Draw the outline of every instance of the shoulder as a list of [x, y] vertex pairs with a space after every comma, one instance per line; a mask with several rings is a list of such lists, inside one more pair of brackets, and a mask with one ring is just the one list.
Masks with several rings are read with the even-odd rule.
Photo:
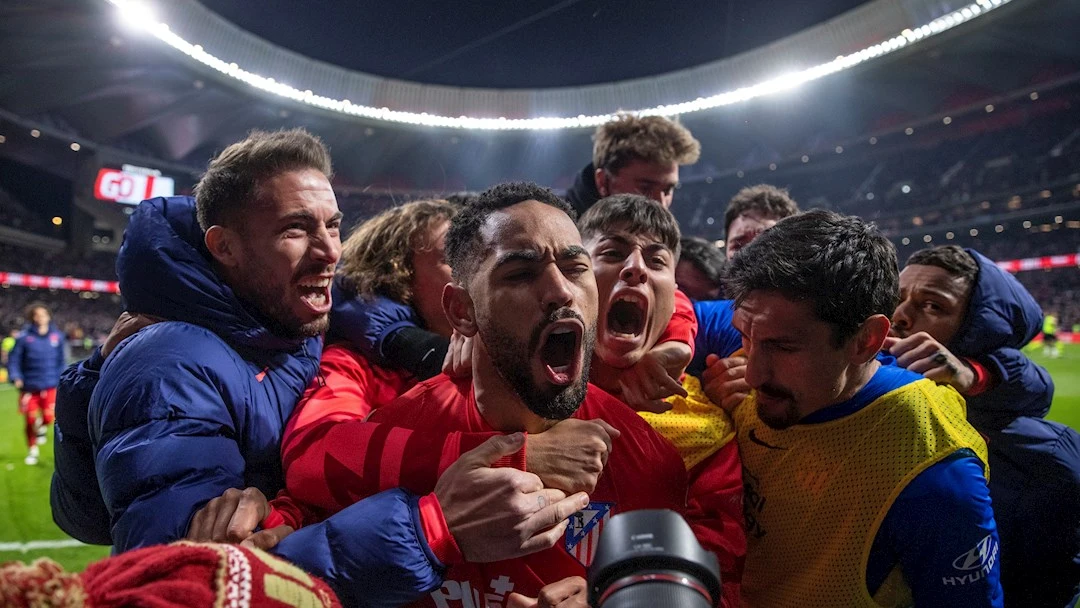
[[708, 321], [715, 322], [730, 322], [735, 310], [733, 300], [703, 300], [693, 302], [693, 308], [695, 313], [698, 317], [699, 323], [704, 324]]
[[148, 417], [199, 415], [213, 409], [212, 404], [240, 404], [248, 402], [247, 396], [255, 379], [255, 374], [243, 358], [216, 335], [202, 327], [179, 322], [164, 322], [147, 327], [125, 342], [107, 358], [100, 372], [100, 379], [92, 398], [91, 410], [105, 414], [103, 410], [128, 412], [125, 416]]
[[373, 367], [368, 358], [343, 344], [337, 343], [325, 348], [321, 357], [320, 366], [324, 372], [328, 370], [349, 374], [361, 374], [366, 375], [371, 373]]
[[223, 371], [217, 366], [224, 362], [236, 362], [243, 361], [242, 357], [221, 338], [206, 328], [188, 323], [169, 321], [148, 326], [129, 339], [124, 341], [107, 359], [102, 370], [103, 374], [113, 367], [120, 367], [138, 362], [139, 369], [179, 366], [188, 369], [204, 368], [208, 371]]
[[468, 401], [471, 390], [471, 379], [454, 380], [443, 373], [418, 383], [392, 402], [372, 412], [371, 420], [381, 422], [393, 421], [395, 425], [406, 426], [423, 421], [430, 422], [432, 416], [447, 411]]
[[590, 384], [585, 399], [574, 417], [587, 420], [594, 419], [602, 419], [624, 433], [628, 433], [634, 437], [634, 441], [640, 443], [656, 443], [670, 448], [672, 453], [677, 456], [671, 443], [654, 430], [645, 419], [629, 406], [614, 396], [597, 386]]
[[932, 465], [917, 475], [902, 491], [902, 496], [905, 500], [921, 503], [923, 508], [932, 510], [938, 508], [952, 510], [943, 512], [962, 513], [966, 510], [982, 511], [982, 504], [990, 499], [981, 461], [970, 450], [960, 450]]

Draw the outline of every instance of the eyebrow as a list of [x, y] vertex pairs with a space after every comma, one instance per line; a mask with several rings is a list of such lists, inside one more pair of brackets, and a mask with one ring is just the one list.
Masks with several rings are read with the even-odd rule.
[[[315, 216], [310, 210], [298, 210], [287, 214], [279, 218], [279, 222], [297, 221], [298, 220], [313, 223], [318, 222]], [[330, 218], [329, 222], [340, 221], [343, 217], [343, 213], [339, 211]]]
[[678, 181], [672, 181], [656, 180], [648, 178], [640, 178], [636, 180], [636, 184], [640, 185], [642, 184], [662, 186], [672, 187], [676, 187], [678, 185]]
[[[944, 290], [930, 287], [919, 287], [921, 288], [910, 289], [912, 288], [907, 289], [908, 292], [920, 295], [927, 295], [939, 297], [945, 299], [957, 299], [958, 296], [950, 293]], [[904, 291], [903, 287], [900, 291]]]
[[[612, 234], [602, 236], [601, 241], [612, 241], [620, 245], [628, 247], [633, 247], [635, 244], [628, 239], [620, 235]], [[668, 246], [661, 242], [654, 240], [647, 245], [643, 249], [647, 251], [651, 251], [659, 249], [669, 252], [672, 251]]]
[[[758, 339], [763, 343], [789, 345], [796, 345], [803, 344], [800, 337], [783, 336], [782, 337], [762, 338]], [[733, 319], [732, 324], [732, 328], [734, 328], [741, 338], [750, 338], [736, 326]]]
[[[543, 256], [539, 251], [532, 249], [524, 249], [520, 250], [515, 250], [504, 253], [497, 258], [494, 268], [497, 269], [505, 265], [516, 262], [522, 262], [533, 263], [541, 260]], [[588, 252], [581, 246], [572, 245], [565, 248], [557, 254], [556, 259], [560, 261], [582, 257], [588, 257]]]

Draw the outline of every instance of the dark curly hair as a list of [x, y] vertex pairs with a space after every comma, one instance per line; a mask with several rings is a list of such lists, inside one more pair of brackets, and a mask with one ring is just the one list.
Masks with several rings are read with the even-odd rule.
[[481, 244], [480, 239], [481, 228], [493, 212], [500, 210], [525, 201], [534, 200], [551, 206], [565, 212], [573, 221], [577, 217], [572, 207], [562, 198], [554, 194], [551, 190], [529, 182], [510, 182], [497, 185], [481, 193], [473, 200], [469, 201], [453, 219], [446, 237], [446, 258], [451, 267], [454, 280], [458, 282], [465, 282], [474, 272], [479, 259], [477, 252]]

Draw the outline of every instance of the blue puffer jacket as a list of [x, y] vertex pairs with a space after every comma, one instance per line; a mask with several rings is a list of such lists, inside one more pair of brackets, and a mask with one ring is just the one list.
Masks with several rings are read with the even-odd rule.
[[[320, 339], [286, 340], [271, 333], [214, 273], [195, 218], [193, 200], [188, 197], [158, 198], [142, 203], [132, 218], [116, 267], [128, 310], [170, 319], [144, 329], [122, 343], [104, 362], [90, 400], [87, 418], [97, 480], [109, 517], [115, 551], [182, 539], [194, 512], [229, 488], [257, 487], [269, 498], [283, 487], [279, 449], [285, 423], [305, 387], [317, 373], [321, 346]], [[280, 544], [274, 552], [327, 580], [347, 605], [400, 605], [441, 584], [442, 566], [427, 547], [420, 525], [417, 498], [397, 489], [362, 501], [322, 523], [296, 532]]]
[[989, 486], [1001, 542], [1002, 580], [1006, 607], [1072, 607], [1080, 590], [1080, 434], [1065, 425], [1041, 419], [1049, 410], [1055, 387], [1048, 373], [1019, 351], [1041, 330], [1042, 310], [1020, 282], [978, 252], [967, 249], [979, 264], [979, 273], [963, 325], [948, 346], [953, 353], [983, 363], [1000, 380], [993, 389], [967, 399], [969, 420], [987, 438], [990, 472]]
[[18, 380], [23, 382], [23, 390], [34, 392], [56, 387], [65, 364], [65, 341], [63, 333], [53, 325], [50, 325], [45, 335], [39, 334], [35, 326], [27, 325], [18, 335], [13, 349], [9, 355], [8, 363], [9, 379], [13, 382]]
[[986, 257], [971, 249], [966, 249], [979, 264], [979, 273], [963, 323], [947, 347], [956, 355], [974, 359], [988, 368], [999, 380], [994, 390], [967, 399], [969, 420], [979, 428], [1002, 428], [1019, 415], [1043, 417], [1049, 410], [1055, 388], [1047, 371], [1034, 363], [1019, 350], [1041, 331], [1042, 313], [1040, 306], [1014, 276], [1002, 270]]

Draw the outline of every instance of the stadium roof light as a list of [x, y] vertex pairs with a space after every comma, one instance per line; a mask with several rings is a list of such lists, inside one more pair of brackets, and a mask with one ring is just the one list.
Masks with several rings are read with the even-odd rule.
[[[148, 4], [140, 0], [106, 0], [118, 8], [125, 22], [145, 31], [194, 60], [227, 76], [260, 90], [310, 106], [350, 116], [413, 125], [478, 130], [552, 130], [599, 126], [615, 117], [615, 113], [569, 116], [546, 116], [526, 118], [446, 116], [424, 112], [417, 113], [355, 104], [346, 99], [336, 99], [277, 82], [271, 77], [259, 75], [209, 53], [199, 45], [186, 40], [172, 31], [166, 23], [158, 21]], [[633, 110], [628, 113], [640, 115], [678, 115], [735, 104], [793, 89], [805, 83], [855, 66], [953, 28], [1012, 0], [978, 0], [957, 10], [914, 28], [906, 28], [896, 36], [863, 49], [805, 69], [780, 75], [749, 86], [683, 102]]]
[[157, 20], [155, 13], [146, 3], [138, 0], [126, 0], [123, 2], [113, 2], [120, 10], [119, 14], [121, 21], [127, 29], [139, 31], [149, 31]]

